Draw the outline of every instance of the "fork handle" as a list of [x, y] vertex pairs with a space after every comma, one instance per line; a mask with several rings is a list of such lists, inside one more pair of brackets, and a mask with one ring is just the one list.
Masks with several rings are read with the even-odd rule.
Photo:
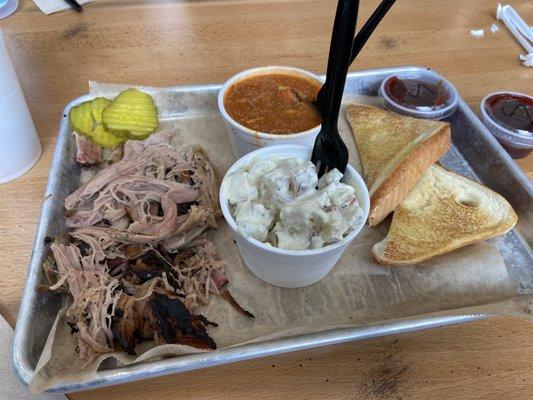
[[348, 70], [351, 60], [352, 44], [359, 5], [359, 0], [339, 0], [335, 19], [328, 63], [328, 70], [326, 79], [324, 97], [322, 124], [326, 129], [323, 131], [328, 133], [322, 138], [325, 143], [333, 143], [338, 136], [337, 127], [339, 113]]

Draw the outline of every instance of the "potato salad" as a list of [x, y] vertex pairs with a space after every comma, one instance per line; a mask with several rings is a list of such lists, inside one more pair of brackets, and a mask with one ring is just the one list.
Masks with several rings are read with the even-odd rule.
[[253, 160], [248, 166], [232, 174], [227, 177], [227, 197], [232, 209], [232, 214], [240, 231], [243, 235], [280, 248], [291, 250], [300, 250], [315, 249], [340, 241], [362, 223], [363, 212], [357, 201], [354, 187], [341, 181], [343, 175], [336, 168], [318, 179], [314, 163], [293, 158], [270, 157], [270, 158]]

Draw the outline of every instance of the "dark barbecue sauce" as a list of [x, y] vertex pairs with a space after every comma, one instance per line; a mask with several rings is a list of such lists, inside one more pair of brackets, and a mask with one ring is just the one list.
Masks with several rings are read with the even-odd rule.
[[422, 108], [429, 107], [433, 109], [439, 108], [445, 105], [449, 98], [449, 94], [443, 86], [441, 81], [435, 84], [414, 79], [403, 79], [393, 76], [386, 81], [385, 90], [390, 97], [399, 104], [405, 107], [414, 108]]
[[489, 115], [501, 125], [510, 130], [524, 135], [533, 135], [533, 101], [529, 98], [517, 95], [509, 94], [498, 94], [489, 98], [486, 103], [486, 108]]

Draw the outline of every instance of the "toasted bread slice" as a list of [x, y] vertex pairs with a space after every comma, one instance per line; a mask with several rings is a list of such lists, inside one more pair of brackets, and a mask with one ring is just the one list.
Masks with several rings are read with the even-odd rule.
[[451, 146], [451, 133], [449, 124], [445, 122], [417, 119], [396, 114], [374, 106], [356, 104], [352, 104], [347, 107], [347, 116], [354, 135], [359, 155], [361, 159], [365, 180], [370, 192], [371, 202], [369, 220], [369, 225], [374, 226], [378, 224], [402, 202], [430, 165], [436, 162]]
[[395, 210], [387, 238], [373, 246], [372, 253], [377, 262], [387, 265], [398, 265], [413, 264], [467, 245], [502, 234], [512, 229], [517, 221], [517, 216], [511, 206], [503, 197], [478, 183], [441, 167], [435, 164], [431, 166], [407, 197]]

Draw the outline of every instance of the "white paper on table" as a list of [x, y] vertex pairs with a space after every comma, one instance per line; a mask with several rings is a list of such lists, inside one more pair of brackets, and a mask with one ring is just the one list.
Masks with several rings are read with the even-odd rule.
[[[42, 12], [48, 15], [53, 13], [62, 11], [70, 9], [71, 7], [66, 1], [62, 0], [32, 0], [39, 8]], [[77, 0], [80, 5], [95, 1], [96, 0]]]
[[68, 400], [64, 395], [57, 395], [47, 394], [35, 395], [31, 393], [29, 389], [22, 384], [15, 375], [12, 362], [12, 346], [14, 334], [13, 330], [4, 318], [0, 315], [0, 399], [27, 400]]

